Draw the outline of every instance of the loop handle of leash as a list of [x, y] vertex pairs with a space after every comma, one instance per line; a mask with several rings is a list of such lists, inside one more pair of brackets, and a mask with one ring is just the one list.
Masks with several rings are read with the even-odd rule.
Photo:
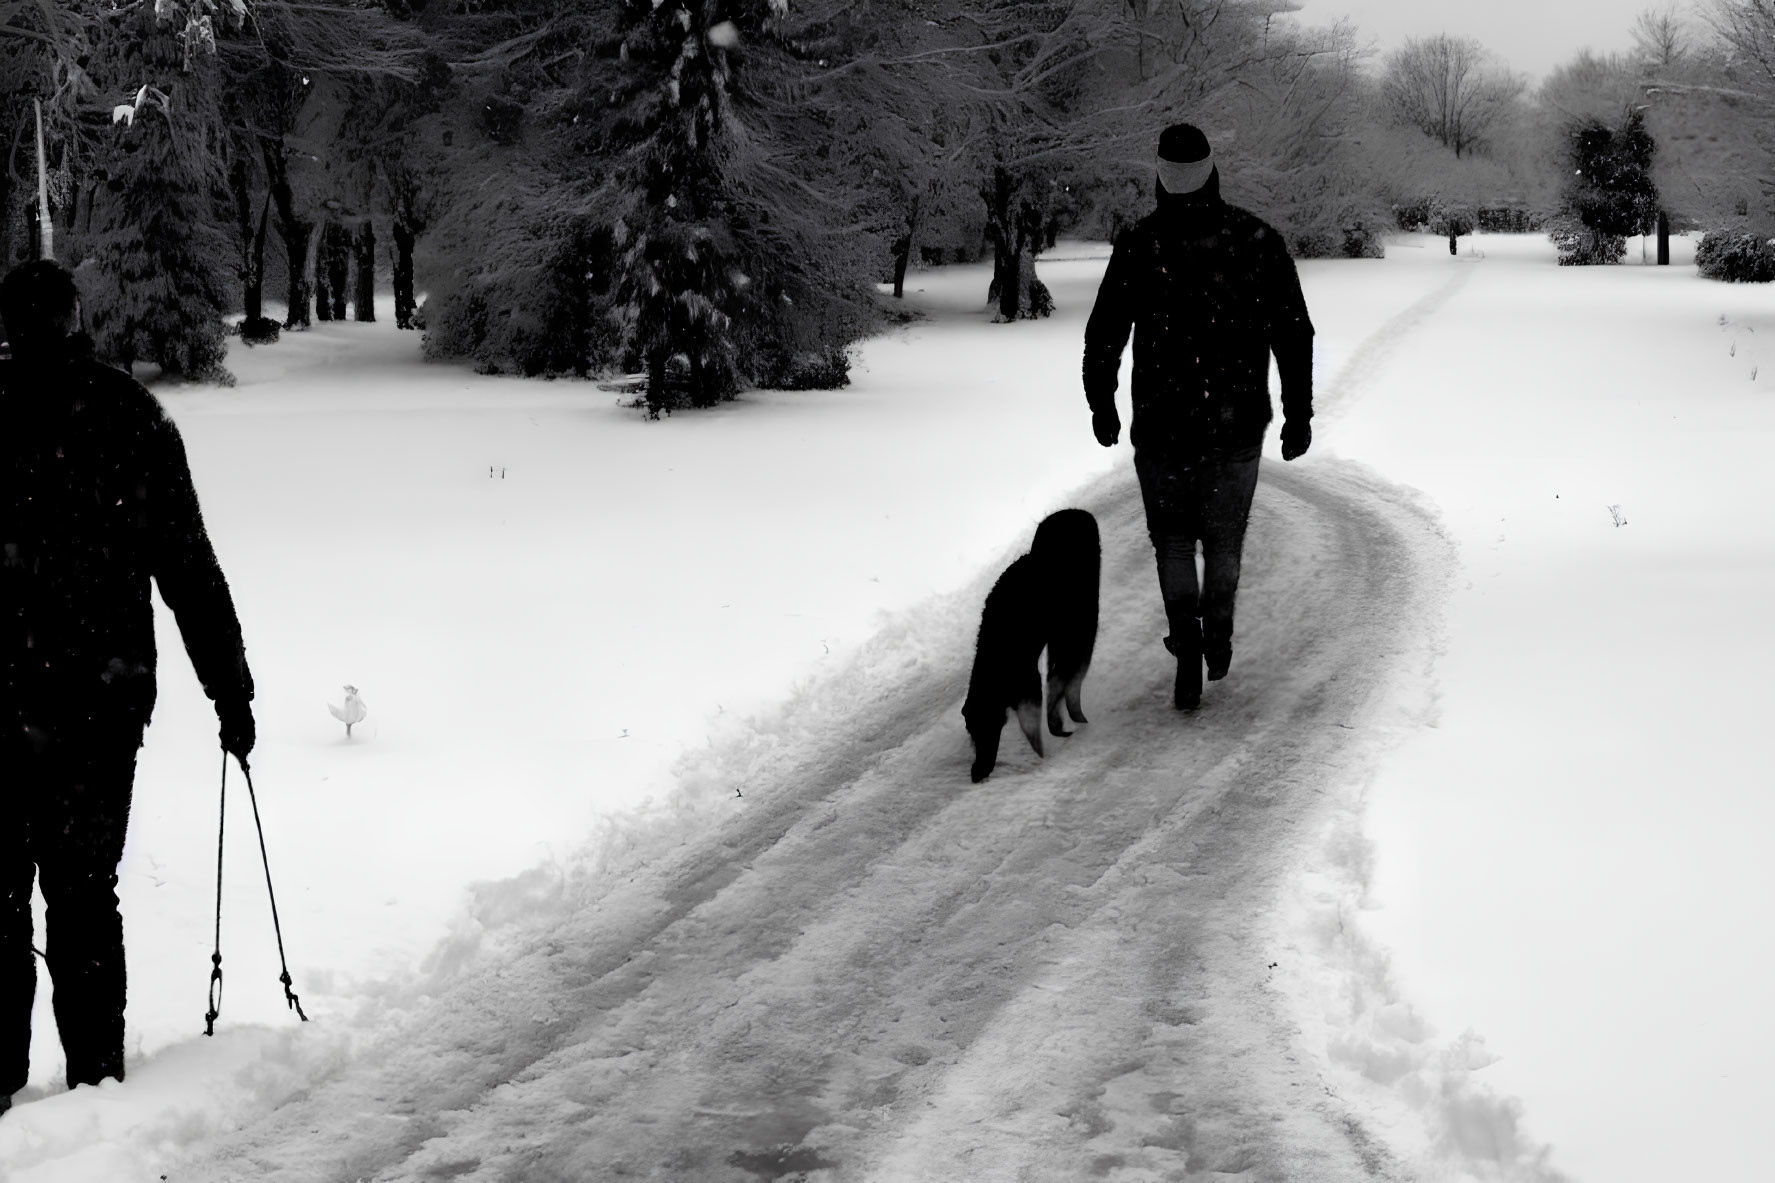
[[222, 759], [221, 786], [219, 812], [215, 935], [215, 943], [209, 989], [209, 1008], [205, 1016], [206, 1027], [205, 1036], [213, 1036], [215, 1020], [219, 1017], [222, 993], [222, 978], [220, 938], [222, 907], [226, 790], [228, 755], [224, 750]]
[[205, 1016], [206, 1023], [205, 1036], [213, 1036], [215, 1020], [219, 1017], [223, 985], [223, 978], [221, 966], [221, 956], [219, 952], [212, 954], [213, 965], [209, 988], [209, 1008]]
[[[215, 942], [209, 988], [209, 1008], [205, 1016], [205, 1036], [213, 1036], [215, 1020], [219, 1017], [223, 989], [222, 957], [220, 941], [223, 882], [223, 859], [225, 828], [226, 783], [229, 753], [224, 750], [221, 784], [221, 802], [219, 810]], [[265, 841], [249, 765], [245, 759], [237, 757], [248, 788], [265, 874], [281, 968], [280, 981], [283, 986], [287, 1006], [295, 1011], [303, 1023], [309, 1021], [293, 988], [293, 981], [287, 966]]]

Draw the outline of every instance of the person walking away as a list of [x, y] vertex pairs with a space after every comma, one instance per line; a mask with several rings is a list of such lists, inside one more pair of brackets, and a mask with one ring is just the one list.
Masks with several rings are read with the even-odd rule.
[[0, 364], [0, 933], [0, 1112], [26, 1083], [36, 974], [30, 902], [35, 877], [47, 904], [46, 960], [70, 1088], [124, 1075], [125, 956], [117, 886], [139, 747], [154, 704], [156, 657], [150, 579], [171, 609], [195, 670], [218, 715], [222, 749], [243, 761], [254, 746], [253, 684], [232, 599], [204, 526], [180, 435], [155, 398], [128, 375], [92, 360], [72, 274], [46, 259], [15, 268], [0, 283], [0, 308], [13, 356]]
[[[1258, 217], [1221, 199], [1217, 164], [1206, 136], [1191, 124], [1167, 127], [1157, 146], [1157, 209], [1118, 236], [1085, 332], [1083, 380], [1095, 436], [1104, 448], [1117, 444], [1122, 426], [1115, 402], [1123, 348], [1134, 333], [1131, 442], [1169, 628], [1164, 644], [1178, 659], [1173, 704], [1181, 710], [1200, 706], [1204, 659], [1209, 681], [1225, 677], [1231, 663], [1234, 613], [1243, 542], [1266, 430], [1272, 418], [1268, 359], [1276, 357], [1284, 419], [1281, 436], [1283, 460], [1297, 459], [1311, 446], [1313, 330], [1293, 262], [1279, 233]], [[1195, 561], [1198, 542], [1204, 562], [1200, 582]]]

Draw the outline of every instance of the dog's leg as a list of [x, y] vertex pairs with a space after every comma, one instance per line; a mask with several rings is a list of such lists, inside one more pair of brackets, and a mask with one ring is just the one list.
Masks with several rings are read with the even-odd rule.
[[1015, 708], [1020, 726], [1038, 756], [1044, 755], [1041, 729], [1042, 715], [1042, 705], [1039, 699], [1020, 701]]
[[1067, 710], [1073, 722], [1084, 723], [1088, 721], [1082, 710], [1082, 685], [1088, 670], [1088, 661], [1070, 677], [1065, 684], [1064, 693]]
[[[1068, 737], [1073, 733], [1063, 726], [1061, 711], [1062, 700], [1067, 691], [1066, 684], [1061, 673], [1051, 670], [1046, 682], [1047, 725], [1051, 734], [1058, 737]], [[1074, 719], [1078, 718], [1075, 712]]]
[[968, 730], [975, 749], [975, 756], [970, 772], [972, 783], [979, 783], [987, 778], [995, 767], [1004, 719], [1002, 712], [996, 725], [970, 726]]

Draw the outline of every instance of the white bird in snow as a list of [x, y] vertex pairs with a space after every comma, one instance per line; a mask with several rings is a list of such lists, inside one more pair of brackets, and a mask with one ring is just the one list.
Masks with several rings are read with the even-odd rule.
[[366, 716], [366, 707], [358, 697], [357, 687], [349, 685], [344, 686], [345, 696], [343, 708], [328, 704], [329, 712], [337, 719], [345, 724], [347, 737], [350, 738], [352, 726]]

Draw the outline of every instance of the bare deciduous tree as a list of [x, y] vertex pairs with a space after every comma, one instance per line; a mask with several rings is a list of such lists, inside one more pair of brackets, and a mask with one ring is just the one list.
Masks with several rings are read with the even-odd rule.
[[1453, 151], [1458, 158], [1484, 145], [1487, 132], [1525, 89], [1524, 79], [1493, 63], [1492, 55], [1476, 40], [1442, 34], [1421, 40], [1411, 39], [1387, 57], [1381, 86], [1387, 104], [1398, 119], [1415, 126]]
[[1657, 70], [1665, 70], [1683, 63], [1690, 53], [1690, 36], [1687, 24], [1674, 3], [1667, 3], [1661, 6], [1648, 7], [1638, 14], [1630, 30], [1635, 43], [1637, 59], [1646, 67]]
[[1733, 57], [1750, 68], [1764, 85], [1775, 83], [1775, 0], [1715, 0], [1707, 14], [1707, 20]]

